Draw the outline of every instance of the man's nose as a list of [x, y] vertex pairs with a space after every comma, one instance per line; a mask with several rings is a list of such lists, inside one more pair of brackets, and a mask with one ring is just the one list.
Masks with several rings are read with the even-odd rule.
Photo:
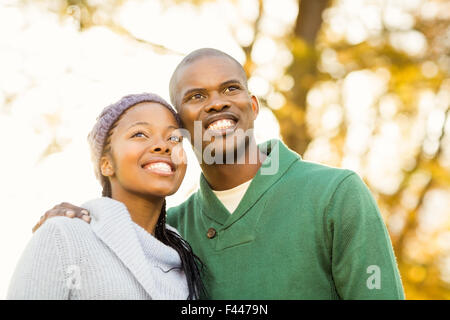
[[216, 99], [211, 100], [211, 102], [206, 106], [204, 110], [208, 113], [213, 112], [219, 112], [229, 108], [230, 106], [228, 102], [219, 98], [214, 98]]

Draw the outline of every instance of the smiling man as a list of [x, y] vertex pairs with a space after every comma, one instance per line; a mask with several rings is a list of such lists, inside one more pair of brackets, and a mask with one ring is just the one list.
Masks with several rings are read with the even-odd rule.
[[[258, 99], [248, 91], [246, 75], [241, 65], [230, 56], [218, 50], [206, 48], [197, 50], [186, 56], [177, 67], [170, 81], [170, 96], [189, 135], [201, 167], [200, 188], [182, 204], [168, 210], [168, 223], [177, 228], [206, 266], [204, 277], [209, 299], [404, 299], [404, 293], [390, 239], [375, 201], [363, 181], [352, 171], [330, 167], [306, 161], [278, 140], [271, 140], [257, 146], [252, 131], [259, 109]], [[76, 216], [81, 216], [81, 208], [64, 205], [47, 212], [45, 217], [62, 214], [68, 208], [74, 210]]]
[[[227, 190], [248, 181], [254, 177], [266, 156], [262, 153], [256, 155], [252, 153], [258, 150], [253, 133], [254, 122], [259, 112], [259, 106], [257, 98], [249, 94], [245, 72], [237, 61], [221, 52], [213, 49], [202, 49], [189, 54], [176, 68], [170, 82], [170, 94], [172, 103], [178, 111], [184, 127], [189, 133], [203, 173], [210, 186], [215, 190]], [[209, 156], [217, 161], [210, 161]]]
[[[369, 191], [360, 178], [352, 171], [334, 168], [305, 161], [297, 154], [287, 148], [281, 141], [273, 140], [257, 146], [252, 131], [259, 109], [258, 99], [248, 92], [246, 75], [241, 65], [230, 56], [218, 50], [206, 48], [194, 51], [183, 59], [176, 69], [170, 81], [171, 101], [178, 111], [185, 128], [194, 139], [192, 144], [199, 158], [201, 168], [200, 189], [181, 205], [168, 211], [168, 220], [190, 243], [207, 268], [205, 279], [210, 298], [215, 299], [404, 299], [403, 289], [390, 240], [376, 204]], [[208, 148], [219, 152], [235, 162], [208, 162]], [[201, 144], [196, 141], [195, 124], [201, 128], [203, 137], [210, 131], [214, 139], [202, 139]], [[264, 174], [265, 167], [271, 166], [275, 161], [278, 169], [270, 174]], [[380, 271], [374, 275], [371, 270]]]

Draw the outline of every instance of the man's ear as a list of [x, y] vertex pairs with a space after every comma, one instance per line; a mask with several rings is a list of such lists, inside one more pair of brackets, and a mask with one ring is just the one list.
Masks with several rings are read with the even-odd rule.
[[254, 119], [256, 119], [256, 118], [259, 113], [260, 108], [258, 99], [255, 95], [251, 95], [252, 105], [252, 110], [254, 114]]
[[112, 161], [109, 156], [102, 156], [100, 160], [100, 167], [101, 173], [103, 176], [110, 177], [114, 175], [114, 167]]

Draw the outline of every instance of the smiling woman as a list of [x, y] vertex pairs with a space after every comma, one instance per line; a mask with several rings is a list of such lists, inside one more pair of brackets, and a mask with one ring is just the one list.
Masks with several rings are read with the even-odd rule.
[[[179, 187], [186, 171], [186, 164], [184, 153], [180, 151], [182, 137], [176, 119], [171, 111], [155, 102], [142, 102], [124, 112], [107, 136], [104, 151], [97, 163], [99, 164], [100, 177], [105, 191], [112, 187], [113, 194], [104, 194], [104, 196], [111, 196], [115, 199], [119, 199], [123, 202], [130, 202], [130, 206], [136, 202], [132, 200], [122, 200], [121, 197], [133, 197], [135, 193], [139, 194], [146, 191], [148, 195], [161, 197], [173, 194]], [[152, 119], [152, 121], [142, 121], [142, 119]]]
[[90, 225], [81, 220], [62, 217], [51, 219], [36, 232], [19, 261], [8, 292], [8, 299], [195, 299], [204, 291], [197, 263], [201, 264], [188, 243], [182, 239], [176, 230], [166, 224], [165, 197], [178, 191], [186, 170], [185, 154], [181, 145], [180, 123], [177, 115], [170, 105], [155, 94], [140, 94], [126, 96], [104, 109], [88, 137], [95, 172], [103, 187], [103, 197], [86, 202], [83, 207], [88, 209], [93, 218]]

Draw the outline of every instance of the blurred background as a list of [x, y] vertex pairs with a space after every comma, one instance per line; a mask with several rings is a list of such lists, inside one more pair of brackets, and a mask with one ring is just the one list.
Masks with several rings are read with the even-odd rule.
[[[259, 97], [263, 107], [256, 123], [258, 141], [279, 137], [291, 148], [308, 160], [354, 170], [364, 179], [377, 201], [390, 234], [408, 299], [450, 299], [450, 0], [172, 0], [1, 0], [0, 7], [0, 197], [2, 217], [0, 228], [0, 298], [5, 298], [10, 278], [21, 253], [32, 235], [31, 229], [43, 213], [64, 200], [78, 205], [101, 194], [93, 173], [86, 137], [102, 108], [129, 93], [154, 92], [168, 99], [168, 83], [172, 72], [184, 55], [200, 47], [213, 47], [227, 52], [243, 64], [249, 76], [249, 89]], [[178, 204], [197, 188], [199, 169], [189, 145], [185, 144], [189, 154], [188, 173], [178, 193], [169, 199], [169, 206]]]

